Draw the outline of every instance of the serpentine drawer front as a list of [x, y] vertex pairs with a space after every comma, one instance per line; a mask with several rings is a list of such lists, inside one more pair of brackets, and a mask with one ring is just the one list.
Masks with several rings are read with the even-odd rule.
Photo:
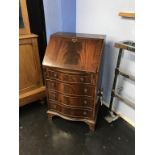
[[84, 109], [76, 108], [77, 109], [73, 108], [67, 107], [60, 104], [54, 104], [57, 102], [49, 102], [51, 103], [49, 107], [49, 109], [53, 110], [54, 111], [59, 113], [60, 114], [65, 114], [63, 115], [68, 116], [74, 118], [92, 118], [92, 110], [88, 109]]
[[94, 87], [91, 86], [87, 84], [71, 84], [59, 82], [55, 80], [46, 80], [46, 82], [48, 90], [54, 90], [59, 92], [64, 93], [68, 95], [84, 95], [92, 97], [94, 96], [94, 89], [95, 91]]
[[48, 96], [49, 100], [52, 100], [60, 103], [64, 105], [67, 105], [73, 107], [77, 107], [86, 108], [93, 109], [93, 99], [92, 97], [80, 96], [82, 97], [76, 96], [69, 96], [68, 94], [68, 96], [61, 93], [48, 91]]
[[49, 79], [53, 80], [54, 79], [60, 81], [72, 83], [84, 83], [93, 84], [93, 77], [92, 79], [91, 75], [86, 74], [82, 75], [81, 73], [81, 75], [75, 74], [70, 74], [62, 73], [62, 72], [49, 69], [47, 69], [46, 73], [46, 77]]
[[54, 33], [50, 38], [46, 51], [43, 62], [43, 69], [46, 88], [47, 97], [48, 105], [48, 117], [51, 118], [56, 115], [61, 117], [65, 119], [76, 121], [83, 121], [88, 124], [90, 129], [94, 131], [96, 122], [98, 108], [99, 104], [97, 94], [97, 90], [101, 89], [102, 65], [103, 50], [105, 38], [105, 36], [101, 35], [80, 34], [74, 33]]

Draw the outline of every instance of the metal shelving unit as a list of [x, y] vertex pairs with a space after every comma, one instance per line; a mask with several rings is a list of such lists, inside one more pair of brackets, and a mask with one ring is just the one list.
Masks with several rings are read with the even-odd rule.
[[135, 104], [126, 98], [122, 97], [121, 95], [117, 93], [115, 89], [116, 89], [116, 85], [119, 74], [120, 75], [130, 80], [135, 81], [135, 77], [134, 76], [127, 73], [123, 71], [119, 68], [120, 66], [122, 56], [123, 52], [125, 52], [126, 49], [127, 51], [135, 53], [135, 43], [131, 41], [125, 41], [121, 42], [115, 43], [115, 47], [118, 48], [119, 48], [119, 52], [118, 56], [117, 63], [115, 71], [115, 75], [114, 79], [113, 84], [111, 95], [110, 103], [110, 107], [109, 108], [111, 112], [112, 110], [113, 101], [114, 97], [118, 97], [117, 98], [125, 103], [132, 108], [135, 109]]
[[[118, 48], [119, 48], [119, 52], [117, 60], [117, 64], [115, 69], [115, 73], [111, 95], [109, 107], [109, 113], [106, 117], [105, 115], [105, 120], [110, 123], [114, 121], [119, 117], [116, 113], [112, 111], [113, 101], [113, 100], [115, 97], [122, 101], [127, 105], [134, 109], [135, 109], [135, 104], [131, 101], [128, 99], [124, 97], [119, 93], [114, 89], [116, 89], [116, 85], [118, 76], [122, 76], [130, 80], [135, 81], [135, 77], [120, 69], [120, 65], [122, 56], [123, 53], [127, 51], [135, 53], [135, 43], [132, 41], [121, 41], [123, 42], [119, 42], [115, 43], [115, 47]], [[132, 19], [134, 20], [135, 18], [135, 13], [131, 12], [119, 12], [119, 14], [117, 14], [123, 18]]]

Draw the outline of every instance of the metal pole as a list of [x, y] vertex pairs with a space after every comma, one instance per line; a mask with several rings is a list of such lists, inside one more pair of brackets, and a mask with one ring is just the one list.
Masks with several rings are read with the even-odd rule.
[[110, 105], [109, 108], [111, 112], [112, 110], [112, 106], [113, 102], [114, 94], [113, 90], [115, 90], [117, 80], [118, 74], [117, 68], [121, 67], [120, 66], [121, 60], [123, 49], [120, 48], [117, 60], [117, 65], [116, 66], [114, 79], [111, 93]]

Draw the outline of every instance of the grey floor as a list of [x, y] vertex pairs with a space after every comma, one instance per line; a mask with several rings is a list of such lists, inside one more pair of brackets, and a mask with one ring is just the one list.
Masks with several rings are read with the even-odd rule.
[[101, 107], [101, 109], [99, 112], [96, 129], [94, 133], [89, 131], [88, 127], [85, 123], [68, 121], [58, 117], [55, 117], [52, 121], [48, 120], [46, 112], [47, 108], [46, 104], [42, 105], [38, 102], [20, 108], [20, 120], [19, 118], [20, 125], [19, 129], [20, 155], [134, 155], [135, 149], [135, 133], [134, 128], [127, 124], [126, 122], [119, 118], [119, 119], [111, 124], [108, 124], [104, 119], [105, 114], [106, 116], [107, 111], [105, 107]]

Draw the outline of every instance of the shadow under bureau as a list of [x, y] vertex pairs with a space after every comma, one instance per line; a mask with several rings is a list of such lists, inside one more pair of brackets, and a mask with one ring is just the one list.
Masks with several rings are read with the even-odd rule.
[[96, 35], [73, 33], [63, 33], [59, 32], [52, 35], [50, 38], [46, 51], [43, 62], [43, 67], [46, 89], [48, 104], [48, 117], [51, 118], [56, 115], [61, 117], [65, 119], [76, 121], [83, 121], [88, 124], [90, 129], [94, 131], [96, 121], [99, 104], [98, 100], [99, 98], [98, 94], [101, 89], [102, 69], [102, 58], [105, 36], [103, 35]]

